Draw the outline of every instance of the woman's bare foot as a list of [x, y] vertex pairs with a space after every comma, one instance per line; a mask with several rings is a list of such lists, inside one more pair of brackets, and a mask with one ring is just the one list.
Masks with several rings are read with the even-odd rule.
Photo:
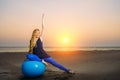
[[69, 70], [68, 74], [74, 74], [76, 73], [72, 70]]

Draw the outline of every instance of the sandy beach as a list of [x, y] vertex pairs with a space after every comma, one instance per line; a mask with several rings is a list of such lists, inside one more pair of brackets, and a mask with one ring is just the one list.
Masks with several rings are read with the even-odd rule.
[[118, 50], [113, 50], [99, 51], [95, 50], [97, 51], [52, 51], [46, 52], [58, 62], [66, 67], [71, 69], [75, 71], [75, 73], [74, 75], [70, 74], [67, 74], [55, 67], [49, 64], [48, 63], [47, 69], [44, 75], [33, 79], [31, 78], [27, 78], [22, 75], [21, 70], [21, 65], [25, 58], [25, 56], [27, 52], [1, 52], [0, 55], [0, 79], [3, 80], [120, 80], [120, 51]]

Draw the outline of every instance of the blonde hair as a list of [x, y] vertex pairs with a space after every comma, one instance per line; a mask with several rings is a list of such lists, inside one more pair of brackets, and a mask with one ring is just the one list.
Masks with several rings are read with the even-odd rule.
[[35, 35], [37, 31], [41, 31], [38, 29], [34, 29], [32, 33], [32, 36], [30, 40], [29, 51], [29, 53], [33, 53], [33, 49], [36, 45], [37, 37], [36, 39]]

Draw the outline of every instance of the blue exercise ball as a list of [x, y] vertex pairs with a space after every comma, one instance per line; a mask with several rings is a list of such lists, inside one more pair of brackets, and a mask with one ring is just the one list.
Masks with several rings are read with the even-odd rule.
[[27, 77], [37, 77], [43, 75], [46, 69], [46, 67], [42, 62], [36, 61], [25, 60], [22, 65], [22, 73]]

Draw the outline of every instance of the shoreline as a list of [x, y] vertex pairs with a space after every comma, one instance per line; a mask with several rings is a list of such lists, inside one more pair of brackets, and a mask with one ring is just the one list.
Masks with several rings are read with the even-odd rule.
[[[55, 52], [102, 52], [115, 51], [115, 52], [120, 51], [120, 50], [58, 50], [50, 51], [44, 50], [48, 53]], [[9, 52], [5, 51], [4, 52], [0, 52], [0, 54], [3, 53], [29, 53], [27, 51], [23, 51], [17, 52], [16, 51], [12, 52], [8, 51]]]
[[[49, 52], [50, 51], [104, 51], [115, 50], [117, 50], [115, 51], [120, 50], [120, 47], [44, 47], [44, 50]], [[0, 47], [0, 52], [27, 52], [28, 50], [28, 48], [26, 47]]]

